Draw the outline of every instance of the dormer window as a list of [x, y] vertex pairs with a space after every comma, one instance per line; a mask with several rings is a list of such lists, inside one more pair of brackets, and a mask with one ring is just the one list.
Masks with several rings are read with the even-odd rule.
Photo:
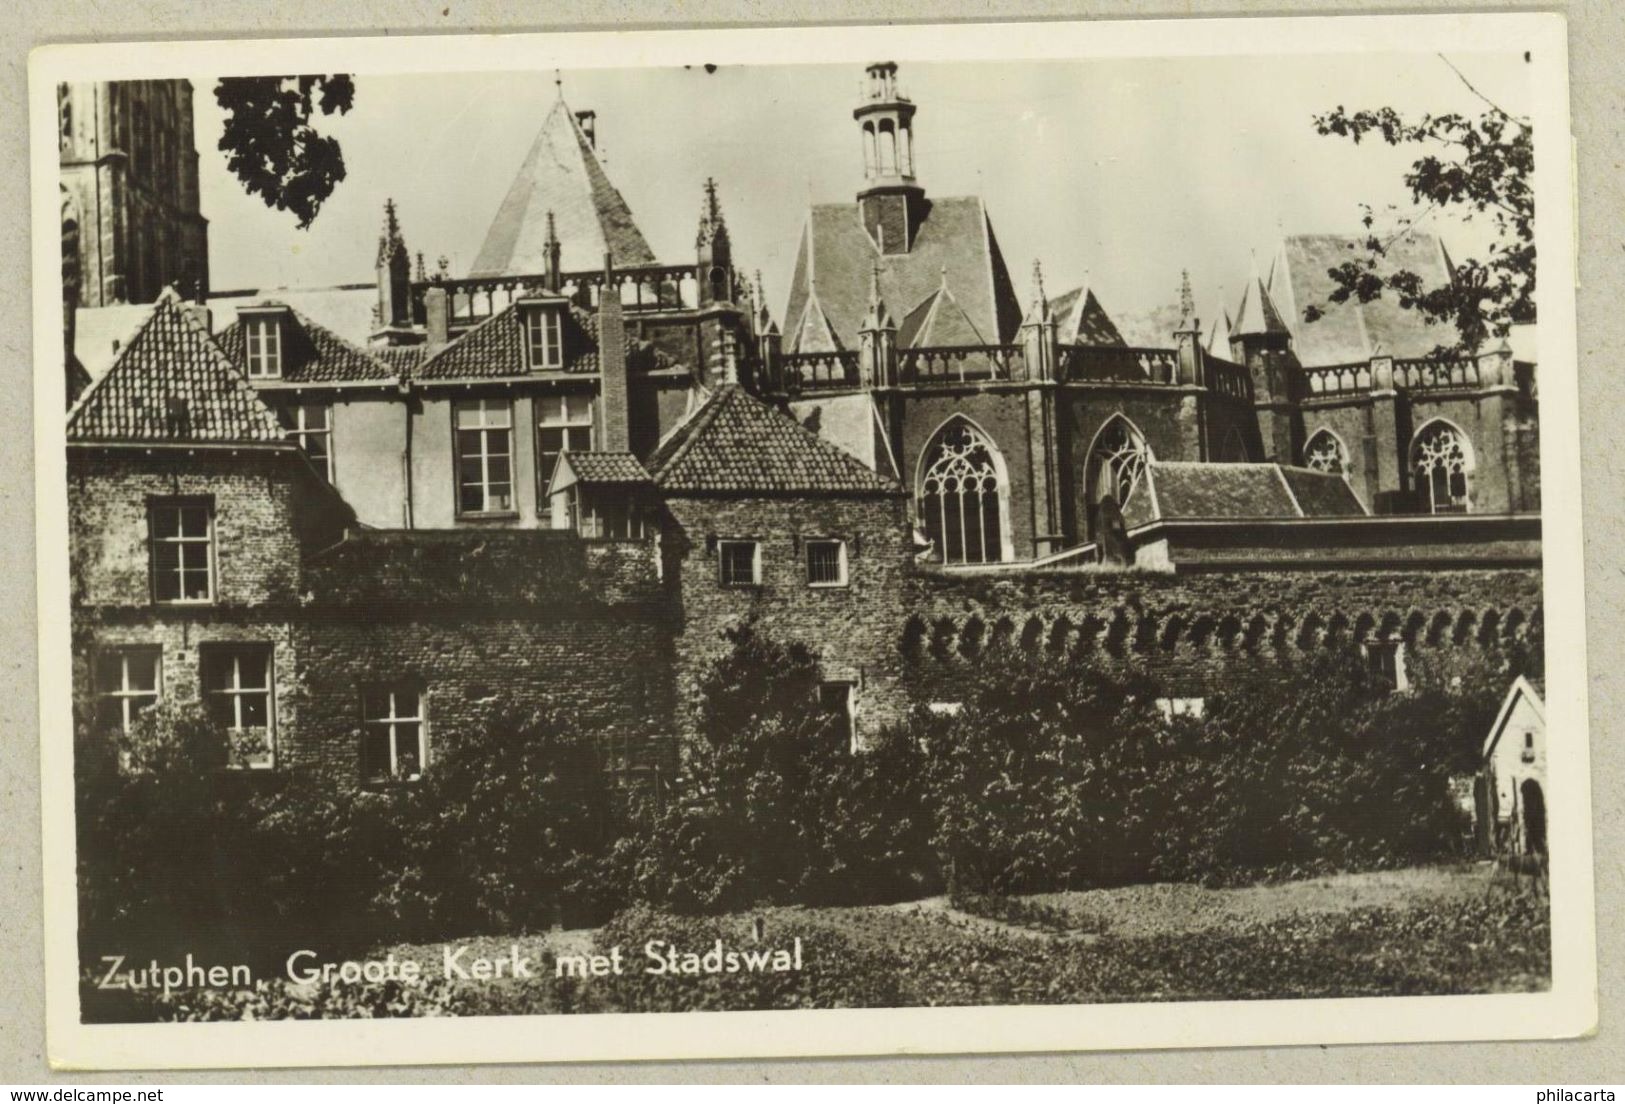
[[281, 319], [278, 314], [245, 315], [243, 322], [247, 360], [247, 373], [250, 379], [278, 379], [282, 377], [283, 361], [283, 347]]
[[530, 371], [557, 370], [564, 368], [563, 327], [563, 303], [525, 304], [522, 315], [524, 326], [527, 364]]

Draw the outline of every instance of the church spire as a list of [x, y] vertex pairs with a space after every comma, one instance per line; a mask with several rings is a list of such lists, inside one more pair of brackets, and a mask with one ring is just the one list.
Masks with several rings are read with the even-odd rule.
[[411, 329], [411, 257], [402, 234], [394, 200], [386, 199], [383, 229], [380, 234], [375, 268], [378, 288], [378, 303], [375, 311], [377, 327], [373, 334], [389, 340], [402, 340]]
[[392, 198], [386, 199], [384, 224], [379, 239], [376, 265], [380, 268], [397, 256], [408, 257], [406, 245], [400, 229], [396, 207]]
[[896, 323], [890, 314], [883, 298], [880, 285], [881, 271], [878, 261], [872, 266], [868, 302], [868, 310], [859, 331], [866, 331], [896, 330]]

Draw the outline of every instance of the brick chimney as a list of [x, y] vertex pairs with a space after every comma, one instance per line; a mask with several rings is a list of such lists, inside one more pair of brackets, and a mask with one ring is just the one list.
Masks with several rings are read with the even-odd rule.
[[600, 379], [600, 432], [597, 450], [609, 452], [630, 452], [627, 345], [622, 305], [618, 286], [613, 282], [613, 254], [605, 252], [604, 282], [600, 290], [598, 318], [598, 332]]

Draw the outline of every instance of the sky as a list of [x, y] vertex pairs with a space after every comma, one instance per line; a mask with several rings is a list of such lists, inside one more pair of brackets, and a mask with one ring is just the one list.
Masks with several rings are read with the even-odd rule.
[[[1052, 296], [1088, 280], [1109, 312], [1142, 313], [1177, 299], [1181, 270], [1189, 270], [1202, 317], [1239, 298], [1253, 256], [1265, 268], [1284, 233], [1358, 233], [1361, 202], [1412, 210], [1401, 176], [1420, 151], [1317, 135], [1312, 119], [1329, 108], [1392, 106], [1405, 113], [1482, 112], [1485, 104], [1434, 54], [1385, 54], [1036, 62], [908, 63], [900, 67], [899, 88], [917, 104], [914, 129], [917, 176], [928, 195], [983, 196], [1022, 303], [1029, 299], [1032, 261], [1040, 260]], [[215, 290], [316, 286], [370, 281], [385, 198], [395, 198], [408, 246], [464, 275], [545, 114], [561, 92], [573, 110], [596, 110], [600, 155], [662, 263], [690, 262], [705, 177], [716, 177], [739, 268], [762, 271], [771, 308], [780, 321], [808, 202], [850, 201], [861, 185], [861, 151], [851, 111], [858, 101], [860, 66], [808, 65], [357, 77], [354, 109], [346, 116], [319, 119], [319, 128], [341, 141], [348, 174], [308, 231], [244, 193], [216, 147], [222, 123], [209, 76], [194, 77], [202, 207], [210, 222], [211, 282]], [[1521, 55], [1464, 54], [1449, 58], [1484, 95], [1515, 115], [1530, 109], [1529, 71]], [[1431, 219], [1457, 258], [1483, 246], [1484, 228]]]

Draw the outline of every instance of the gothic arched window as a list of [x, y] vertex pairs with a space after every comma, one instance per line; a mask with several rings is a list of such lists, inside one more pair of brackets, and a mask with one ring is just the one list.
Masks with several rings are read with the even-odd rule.
[[922, 456], [918, 503], [921, 522], [940, 562], [947, 564], [972, 564], [1004, 561], [1006, 540], [1004, 463], [990, 440], [964, 419], [956, 418], [941, 428]]
[[1420, 507], [1424, 512], [1435, 513], [1467, 512], [1469, 508], [1470, 477], [1473, 469], [1472, 453], [1466, 437], [1455, 427], [1443, 421], [1435, 421], [1425, 426], [1415, 437], [1411, 449], [1411, 460]]
[[1090, 451], [1086, 468], [1086, 488], [1091, 536], [1098, 537], [1101, 504], [1109, 499], [1119, 509], [1127, 502], [1142, 478], [1150, 453], [1140, 433], [1124, 418], [1115, 415], [1099, 432]]
[[1319, 429], [1311, 436], [1305, 446], [1304, 453], [1304, 463], [1306, 467], [1318, 471], [1337, 474], [1345, 474], [1348, 467], [1347, 452], [1339, 438], [1331, 430]]

